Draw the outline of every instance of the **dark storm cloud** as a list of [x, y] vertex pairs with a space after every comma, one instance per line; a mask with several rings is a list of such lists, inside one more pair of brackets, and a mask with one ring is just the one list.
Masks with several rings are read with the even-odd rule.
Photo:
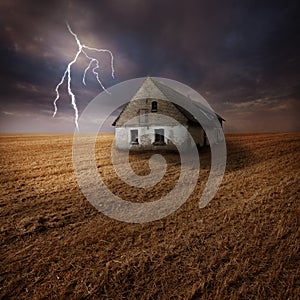
[[[228, 128], [238, 130], [238, 124], [230, 124], [242, 111], [248, 125], [242, 131], [260, 130], [251, 126], [261, 115], [262, 109], [271, 121], [274, 114], [274, 105], [285, 120], [292, 120], [286, 130], [299, 130], [300, 126], [293, 112], [299, 108], [300, 88], [299, 81], [300, 71], [299, 11], [297, 1], [139, 1], [135, 0], [125, 1], [120, 0], [100, 1], [1, 1], [0, 37], [1, 41], [1, 106], [6, 113], [5, 117], [24, 112], [37, 116], [51, 114], [52, 110], [52, 101], [55, 96], [54, 88], [61, 76], [66, 65], [74, 55], [77, 46], [73, 38], [67, 31], [64, 21], [67, 20], [83, 42], [92, 46], [107, 48], [113, 51], [115, 56], [116, 80], [110, 79], [108, 59], [101, 56], [104, 83], [108, 86], [127, 79], [149, 75], [166, 77], [180, 81], [198, 90], [228, 121]], [[86, 90], [81, 84], [80, 79], [86, 63], [83, 58], [74, 68], [74, 90], [77, 96], [80, 112], [89, 101], [101, 91], [90, 74]], [[72, 112], [66, 92], [62, 91], [62, 98], [59, 103], [61, 115], [64, 119], [68, 112], [72, 117]], [[255, 109], [250, 118], [246, 113], [249, 108]], [[261, 125], [266, 130], [275, 128]], [[257, 103], [264, 103], [263, 107]], [[244, 119], [239, 117], [238, 122]], [[47, 126], [52, 123], [47, 121]]]

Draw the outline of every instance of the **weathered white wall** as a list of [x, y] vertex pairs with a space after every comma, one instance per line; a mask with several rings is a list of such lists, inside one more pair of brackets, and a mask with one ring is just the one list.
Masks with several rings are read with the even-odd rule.
[[128, 149], [128, 146], [130, 142], [130, 136], [131, 135], [127, 134], [131, 132], [126, 128], [125, 128], [119, 127], [121, 128], [115, 128], [115, 143], [117, 148], [120, 149]]
[[[190, 145], [189, 137], [186, 130], [184, 126], [180, 125], [175, 126], [157, 126], [129, 127], [119, 127], [115, 128], [115, 139], [116, 147], [123, 150], [131, 148], [134, 149], [134, 148], [138, 149], [139, 148], [147, 150], [148, 149], [177, 149], [174, 145], [175, 143], [179, 145], [183, 145], [188, 148]], [[154, 146], [153, 144], [155, 140], [155, 129], [164, 129], [164, 133], [165, 141], [166, 145], [160, 146]], [[138, 131], [138, 145], [131, 145], [130, 137], [131, 138], [130, 130], [136, 129], [139, 130]]]

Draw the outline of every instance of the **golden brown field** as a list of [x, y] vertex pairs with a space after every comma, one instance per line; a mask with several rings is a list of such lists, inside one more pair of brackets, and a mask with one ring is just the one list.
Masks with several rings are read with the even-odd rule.
[[[0, 297], [20, 299], [227, 299], [299, 299], [299, 230], [300, 134], [267, 134], [227, 135], [228, 158], [226, 173], [219, 191], [209, 205], [203, 209], [198, 209], [198, 195], [203, 188], [209, 169], [209, 151], [201, 149], [200, 154], [202, 167], [197, 188], [182, 207], [165, 219], [145, 224], [129, 224], [110, 219], [99, 212], [85, 199], [77, 185], [72, 166], [72, 135], [2, 135], [0, 139], [1, 155], [1, 286]], [[168, 162], [167, 174], [160, 184], [149, 190], [128, 187], [117, 178], [110, 164], [110, 146], [114, 136], [105, 134], [98, 143], [97, 158], [99, 170], [110, 188], [118, 195], [133, 201], [155, 200], [170, 191], [178, 178], [179, 163], [178, 156], [173, 153], [165, 154]], [[149, 153], [131, 155], [133, 168], [140, 174], [147, 174]]]

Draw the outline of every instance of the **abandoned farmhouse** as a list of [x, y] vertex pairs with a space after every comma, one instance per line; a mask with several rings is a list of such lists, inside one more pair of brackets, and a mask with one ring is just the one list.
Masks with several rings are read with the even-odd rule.
[[[159, 81], [148, 76], [128, 103], [124, 105], [119, 115], [112, 125], [115, 126], [115, 141], [117, 149], [146, 150], [173, 150], [177, 148], [172, 141], [189, 148], [190, 141], [190, 137], [192, 137], [196, 145], [200, 147], [208, 145], [208, 141], [205, 131], [193, 115], [183, 107], [188, 103], [191, 99]], [[206, 124], [205, 128], [211, 130], [219, 131], [221, 127], [215, 129], [210, 121], [213, 117], [213, 112], [199, 102], [193, 101], [194, 107], [200, 111]], [[216, 115], [221, 125], [224, 120], [221, 116]], [[217, 142], [218, 136], [218, 132], [214, 135], [216, 140], [212, 142]]]

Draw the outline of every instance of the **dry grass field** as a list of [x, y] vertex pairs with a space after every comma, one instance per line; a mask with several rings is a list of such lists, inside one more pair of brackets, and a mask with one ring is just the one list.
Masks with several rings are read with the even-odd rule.
[[[198, 184], [194, 192], [180, 209], [162, 220], [144, 224], [129, 224], [110, 219], [96, 210], [83, 196], [74, 177], [72, 161], [72, 135], [2, 135], [0, 139], [1, 180], [1, 236], [0, 299], [31, 299], [300, 299], [299, 262], [300, 134], [289, 134], [268, 134], [226, 135], [228, 154], [227, 168], [221, 187], [212, 201], [203, 209], [198, 209], [198, 197], [202, 190], [209, 171], [209, 149], [200, 150], [201, 168]], [[165, 153], [168, 166], [165, 178], [153, 188], [147, 190], [129, 187], [117, 178], [110, 161], [110, 147], [114, 136], [105, 134], [97, 144], [97, 161], [99, 170], [110, 189], [125, 199], [133, 201], [156, 200], [172, 189], [178, 178], [179, 158], [176, 153]], [[149, 153], [131, 155], [132, 167], [139, 174], [147, 174]]]

